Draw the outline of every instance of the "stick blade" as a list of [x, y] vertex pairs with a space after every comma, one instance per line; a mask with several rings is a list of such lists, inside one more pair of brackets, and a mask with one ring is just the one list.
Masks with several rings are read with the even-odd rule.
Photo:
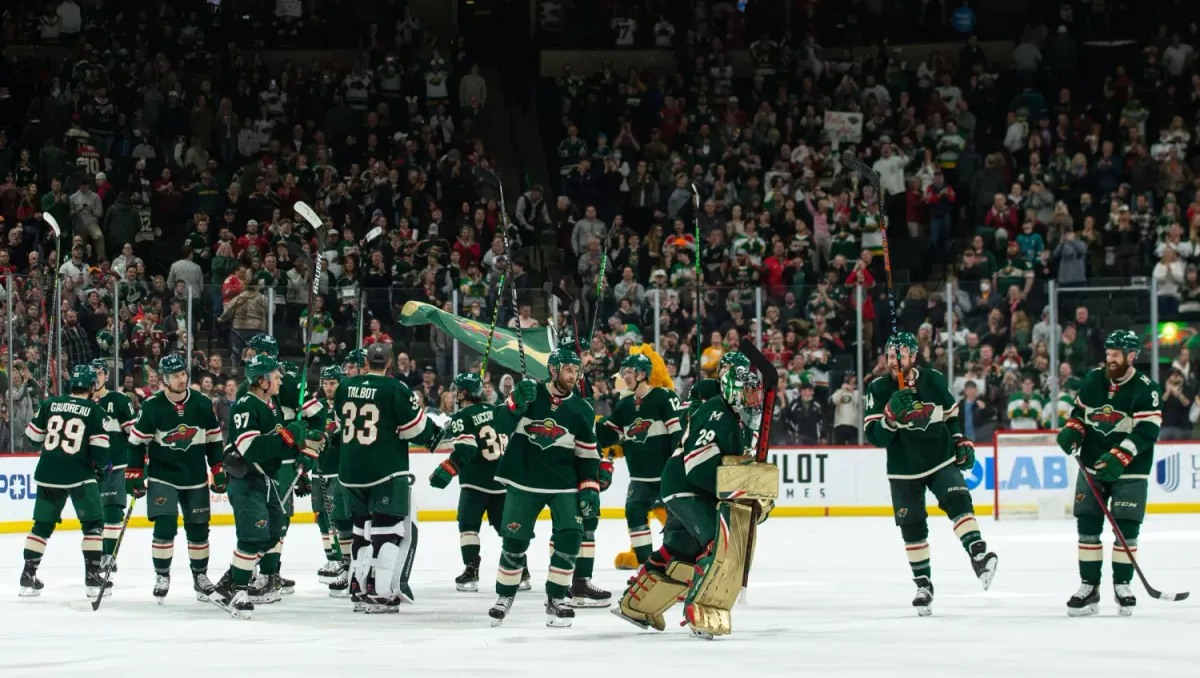
[[367, 233], [365, 237], [365, 243], [369, 244], [379, 238], [383, 233], [383, 228], [379, 226], [376, 226]]
[[495, 173], [479, 165], [474, 165], [472, 168], [472, 172], [475, 177], [493, 186], [499, 186], [499, 179]]
[[57, 238], [61, 237], [61, 228], [55, 217], [48, 212], [43, 212], [42, 217], [50, 227], [55, 237]]
[[293, 207], [296, 212], [315, 229], [320, 229], [322, 225], [322, 221], [311, 207], [302, 201], [297, 201]]

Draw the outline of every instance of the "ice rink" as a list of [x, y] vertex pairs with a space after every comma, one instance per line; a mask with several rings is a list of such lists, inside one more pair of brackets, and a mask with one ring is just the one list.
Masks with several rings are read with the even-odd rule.
[[[1136, 583], [1139, 605], [1133, 617], [1119, 619], [1111, 596], [1109, 535], [1105, 535], [1105, 577], [1100, 617], [1069, 619], [1063, 606], [1078, 584], [1073, 521], [981, 521], [985, 537], [1001, 558], [992, 591], [983, 593], [945, 518], [930, 519], [936, 597], [933, 616], [919, 619], [910, 606], [913, 588], [898, 531], [887, 518], [776, 518], [764, 523], [747, 604], [734, 608], [734, 634], [711, 642], [693, 639], [683, 627], [660, 633], [640, 631], [603, 610], [579, 610], [572, 629], [547, 629], [542, 607], [549, 523], [539, 523], [539, 537], [529, 552], [536, 588], [518, 595], [509, 621], [491, 629], [488, 616], [499, 541], [495, 534], [484, 534], [481, 592], [456, 593], [452, 580], [461, 570], [456, 528], [452, 522], [423, 523], [412, 584], [418, 601], [395, 615], [369, 617], [351, 612], [348, 601], [330, 599], [314, 573], [324, 560], [315, 524], [294, 525], [283, 554], [283, 573], [297, 581], [297, 593], [274, 605], [258, 606], [251, 621], [237, 621], [192, 595], [182, 531], [176, 544], [172, 591], [163, 607], [151, 598], [150, 530], [130, 530], [121, 551], [115, 593], [94, 613], [85, 601], [78, 532], [60, 532], [51, 539], [40, 574], [47, 587], [40, 598], [17, 598], [23, 534], [0, 535], [0, 676], [307, 676], [372, 678], [376, 676], [648, 676], [700, 671], [707, 676], [778, 676], [1021, 678], [1048, 676], [1178, 677], [1199, 675], [1195, 636], [1200, 629], [1200, 601], [1168, 603], [1151, 600]], [[1153, 585], [1165, 591], [1200, 590], [1200, 516], [1149, 516], [1137, 554]], [[628, 544], [623, 521], [604, 520], [597, 535], [597, 584], [618, 594], [630, 573], [613, 570], [612, 556]], [[233, 546], [233, 527], [215, 527], [210, 574], [215, 580], [226, 568]], [[668, 613], [668, 623], [679, 621], [681, 605]]]

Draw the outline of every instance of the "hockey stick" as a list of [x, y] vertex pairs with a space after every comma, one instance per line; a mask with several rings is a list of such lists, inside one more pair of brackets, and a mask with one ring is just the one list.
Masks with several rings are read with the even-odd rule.
[[112, 566], [106, 568], [101, 582], [100, 591], [91, 605], [92, 611], [97, 611], [101, 604], [107, 586], [110, 579], [113, 567], [125, 534], [129, 524], [138, 497], [134, 496], [130, 498], [130, 502], [124, 517], [123, 524], [114, 546], [112, 557]]
[[[883, 199], [880, 176], [862, 161], [849, 152], [843, 156], [843, 164], [866, 179], [875, 191], [875, 202], [880, 222], [883, 252], [887, 283], [887, 289], [892, 335], [897, 334], [897, 313], [893, 290], [893, 278], [887, 237], [888, 223]], [[905, 388], [903, 373], [901, 370], [898, 374], [898, 382], [901, 389]]]
[[601, 308], [608, 251], [611, 245], [611, 239], [616, 226], [610, 226], [602, 251], [602, 260], [599, 275], [597, 280], [595, 308], [593, 315], [587, 346], [590, 350], [591, 340], [594, 335], [598, 318]]
[[702, 335], [700, 323], [700, 300], [701, 290], [700, 257], [700, 232], [699, 225], [700, 195], [696, 185], [692, 182], [693, 203], [696, 211], [693, 216], [694, 226], [694, 241], [695, 245], [694, 260], [694, 295], [693, 312], [697, 343], [697, 362], [702, 352]]
[[1074, 457], [1097, 502], [1100, 506], [1116, 538], [1124, 550], [1140, 580], [1149, 595], [1153, 598], [1166, 601], [1184, 601], [1190, 596], [1190, 592], [1172, 593], [1164, 593], [1152, 587], [1143, 573], [1127, 543], [1125, 538], [1107, 504], [1083, 462], [1077, 446]]
[[502, 183], [497, 175], [482, 166], [477, 165], [473, 167], [473, 172], [477, 178], [498, 190], [501, 215], [501, 232], [504, 245], [506, 261], [505, 269], [502, 274], [493, 315], [492, 327], [489, 332], [489, 338], [485, 353], [484, 363], [481, 367], [481, 378], [486, 367], [487, 355], [490, 351], [499, 309], [503, 286], [506, 277], [510, 279], [512, 307], [515, 323], [515, 329], [521, 366], [522, 381], [527, 378], [526, 359], [522, 336], [522, 331], [518, 305], [518, 296], [515, 282], [512, 278], [512, 253], [509, 236], [509, 225]]
[[[751, 338], [743, 337], [739, 348], [749, 361], [752, 367], [760, 373], [764, 388], [761, 419], [754, 454], [756, 463], [764, 463], [767, 458], [773, 413], [779, 377], [777, 368], [759, 349]], [[756, 537], [756, 530], [762, 506], [756, 501], [751, 508], [751, 516], [747, 544], [747, 553], [751, 553]], [[743, 598], [748, 582], [751, 560], [747, 557], [743, 573]]]
[[[55, 306], [47, 316], [48, 320], [53, 319], [53, 327], [57, 329], [61, 320], [61, 303], [56, 303], [59, 273], [62, 265], [61, 258], [61, 228], [55, 217], [48, 212], [43, 212], [42, 217], [50, 227], [55, 239], [55, 258], [50, 291], [47, 297], [49, 303]], [[46, 368], [52, 372], [47, 374], [49, 386], [53, 388], [56, 395], [60, 393], [58, 387], [60, 366], [59, 364], [61, 351], [51, 332], [51, 328], [48, 324], [47, 329], [48, 333], [47, 340], [51, 347], [52, 356], [48, 360]]]

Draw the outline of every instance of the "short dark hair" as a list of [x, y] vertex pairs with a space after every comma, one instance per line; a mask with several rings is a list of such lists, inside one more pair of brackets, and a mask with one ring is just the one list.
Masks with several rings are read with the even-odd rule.
[[977, 383], [973, 380], [967, 380], [964, 385], [964, 390], [967, 388], [978, 388]]

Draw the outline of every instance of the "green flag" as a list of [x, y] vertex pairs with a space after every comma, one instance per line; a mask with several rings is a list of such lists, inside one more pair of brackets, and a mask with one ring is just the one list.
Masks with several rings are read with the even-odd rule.
[[[483, 354], [486, 349], [489, 332], [489, 325], [455, 315], [425, 303], [410, 301], [401, 309], [400, 322], [408, 326], [431, 324], [451, 335], [468, 349]], [[522, 330], [522, 338], [526, 359], [526, 366], [530, 379], [545, 380], [549, 378], [547, 362], [552, 345], [551, 328], [536, 328]], [[519, 372], [521, 368], [516, 332], [511, 329], [496, 327], [489, 360], [494, 361], [506, 368]]]

